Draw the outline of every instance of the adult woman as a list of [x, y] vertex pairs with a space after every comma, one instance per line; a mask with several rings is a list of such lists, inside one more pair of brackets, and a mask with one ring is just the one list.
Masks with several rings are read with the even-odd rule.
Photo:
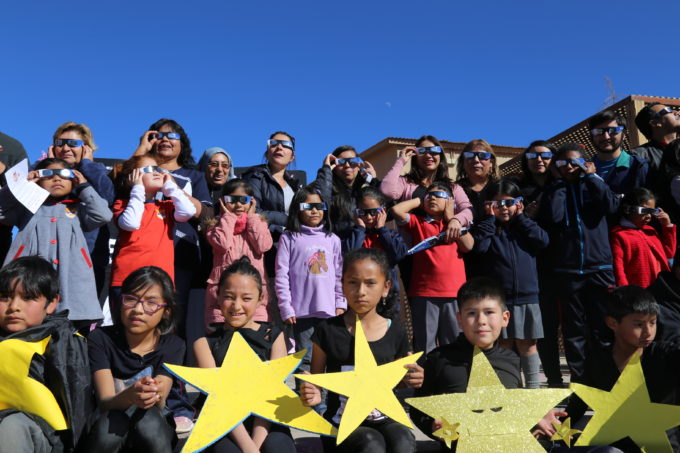
[[456, 182], [462, 186], [469, 199], [472, 204], [472, 209], [475, 220], [482, 219], [485, 215], [484, 203], [488, 198], [485, 190], [490, 187], [489, 183], [498, 180], [498, 171], [495, 154], [490, 144], [484, 140], [480, 139], [476, 139], [469, 142], [464, 146], [463, 150], [458, 158], [456, 166], [457, 177]]
[[[285, 132], [279, 131], [272, 134], [267, 141], [267, 147], [264, 155], [266, 163], [252, 167], [243, 174], [242, 178], [252, 185], [257, 205], [257, 212], [261, 213], [267, 219], [273, 240], [277, 243], [279, 237], [284, 230], [288, 220], [288, 209], [295, 193], [300, 187], [300, 181], [287, 170], [289, 165], [295, 158], [295, 140], [293, 136]], [[276, 251], [274, 246], [270, 251], [265, 254], [265, 266], [268, 276], [273, 277]]]
[[214, 206], [218, 206], [218, 200], [221, 196], [222, 188], [227, 181], [235, 178], [233, 163], [230, 155], [223, 149], [219, 147], [211, 147], [205, 151], [198, 164], [199, 170], [205, 172], [205, 176], [212, 201]]
[[[53, 143], [48, 149], [48, 157], [54, 157], [62, 159], [74, 166], [74, 168], [82, 173], [100, 197], [106, 200], [110, 207], [113, 203], [115, 196], [114, 186], [103, 163], [93, 162], [93, 154], [97, 149], [92, 132], [87, 125], [73, 122], [66, 122], [57, 128], [53, 135]], [[84, 233], [91, 257], [98, 296], [102, 292], [106, 276], [106, 270], [109, 260], [109, 231], [107, 227], [103, 227]]]
[[[418, 197], [424, 197], [428, 187], [435, 181], [441, 181], [451, 185], [453, 195], [455, 203], [455, 215], [448, 220], [447, 239], [451, 242], [459, 236], [462, 227], [468, 227], [472, 220], [471, 204], [463, 189], [449, 178], [447, 165], [441, 144], [434, 136], [426, 135], [421, 137], [416, 141], [415, 146], [408, 146], [400, 150], [398, 159], [390, 170], [385, 176], [380, 186], [381, 191], [387, 196], [399, 202]], [[401, 171], [410, 159], [411, 169], [406, 175], [401, 176]]]
[[525, 208], [524, 213], [528, 216], [535, 219], [543, 192], [549, 183], [550, 178], [549, 165], [556, 150], [555, 146], [551, 143], [543, 140], [538, 140], [531, 143], [521, 155], [522, 177], [518, 181], [524, 201]]
[[354, 147], [345, 145], [337, 148], [325, 157], [324, 162], [317, 174], [317, 179], [315, 183], [321, 193], [323, 199], [331, 202], [330, 216], [334, 229], [334, 233], [344, 240], [349, 236], [354, 226], [354, 211], [357, 206], [360, 189], [367, 185], [378, 187], [381, 183], [376, 177], [376, 173], [372, 165], [359, 157]]

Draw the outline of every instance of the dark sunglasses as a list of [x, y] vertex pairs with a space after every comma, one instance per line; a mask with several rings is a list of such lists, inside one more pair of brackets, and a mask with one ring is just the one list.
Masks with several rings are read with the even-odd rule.
[[363, 160], [359, 157], [355, 157], [351, 158], [337, 158], [335, 161], [337, 165], [341, 165], [343, 166], [347, 164], [351, 167], [356, 167], [362, 164]]
[[492, 153], [486, 152], [464, 152], [463, 154], [464, 158], [471, 159], [475, 158], [476, 157], [480, 160], [488, 160], [492, 158], [493, 157]]
[[300, 210], [310, 210], [314, 209], [318, 210], [325, 211], [327, 210], [327, 206], [325, 202], [320, 202], [318, 203], [300, 203], [299, 206]]
[[534, 159], [539, 158], [543, 160], [548, 160], [552, 158], [554, 153], [550, 152], [526, 152], [525, 155], [527, 159]]
[[490, 205], [496, 208], [507, 207], [511, 207], [523, 201], [523, 197], [517, 197], [517, 198], [501, 200], [490, 201], [486, 201], [485, 204]]
[[142, 308], [145, 313], [151, 316], [164, 307], [168, 305], [164, 303], [163, 304], [150, 301], [139, 298], [133, 295], [127, 294], [121, 294], [121, 302], [124, 307], [129, 308], [134, 308], [140, 303], [142, 304]]
[[591, 132], [593, 136], [603, 135], [607, 132], [610, 136], [612, 135], [616, 135], [622, 132], [623, 132], [624, 128], [623, 126], [615, 126], [617, 127], [601, 128], [597, 128], [591, 129]]
[[654, 119], [659, 118], [673, 112], [673, 109], [667, 106], [665, 107], [654, 114], [653, 117]]
[[446, 192], [444, 191], [431, 191], [433, 192], [428, 192], [426, 196], [428, 197], [432, 197], [442, 199], [448, 199], [452, 197]]
[[82, 147], [84, 143], [83, 140], [77, 139], [54, 139], [54, 146], [62, 147], [67, 145], [71, 148], [80, 147]]
[[143, 173], [162, 173], [162, 171], [160, 167], [156, 166], [146, 166], [144, 167], [137, 168]]
[[554, 163], [558, 168], [561, 167], [568, 165], [568, 164], [574, 166], [583, 167], [585, 164], [585, 159], [583, 158], [577, 158], [575, 159], [570, 159], [558, 160]]
[[271, 147], [275, 147], [280, 144], [284, 147], [289, 149], [294, 150], [294, 144], [292, 141], [286, 140], [269, 139], [268, 141], [267, 139], [267, 146], [271, 148]]
[[372, 208], [366, 209], [357, 208], [355, 209], [355, 213], [357, 217], [372, 216], [377, 216], [379, 213], [384, 211], [384, 207], [380, 207], [376, 208]]
[[252, 196], [239, 196], [231, 195], [233, 196], [225, 195], [227, 196], [223, 196], [223, 200], [227, 203], [236, 203], [247, 204], [251, 202], [252, 198]]
[[165, 137], [169, 139], [179, 140], [180, 138], [180, 134], [176, 132], [167, 132], [165, 133], [158, 133], [154, 134], [156, 139], [160, 140]]
[[42, 169], [37, 171], [40, 178], [48, 178], [56, 175], [63, 178], [75, 178], [75, 175], [72, 170], [68, 169]]
[[627, 213], [634, 214], [639, 214], [644, 215], [648, 214], [653, 215], [657, 215], [661, 213], [661, 210], [658, 208], [649, 208], [638, 206], [627, 206], [624, 208]]
[[441, 154], [443, 149], [439, 146], [431, 146], [429, 147], [422, 147], [416, 148], [416, 153], [421, 155], [426, 153], [433, 154]]

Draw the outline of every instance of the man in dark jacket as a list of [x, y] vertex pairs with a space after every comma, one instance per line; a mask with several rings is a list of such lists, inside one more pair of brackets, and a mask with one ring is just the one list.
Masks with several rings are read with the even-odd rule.
[[635, 119], [635, 123], [638, 129], [649, 141], [642, 145], [631, 150], [631, 154], [637, 155], [646, 160], [649, 165], [649, 169], [646, 186], [651, 190], [656, 190], [656, 177], [662, 165], [662, 160], [664, 151], [669, 144], [678, 137], [678, 131], [680, 131], [680, 112], [662, 104], [658, 103], [651, 103], [643, 108], [637, 115]]

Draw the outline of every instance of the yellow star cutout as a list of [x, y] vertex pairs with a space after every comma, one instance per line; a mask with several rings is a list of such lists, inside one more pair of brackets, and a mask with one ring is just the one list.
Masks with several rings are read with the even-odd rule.
[[286, 378], [296, 369], [304, 355], [305, 351], [274, 360], [263, 362], [250, 347], [240, 334], [235, 332], [220, 368], [194, 368], [167, 364], [163, 365], [180, 379], [197, 388], [208, 395], [195, 426], [182, 451], [187, 452], [197, 452], [206, 448], [224, 436], [251, 414], [302, 430], [325, 435], [333, 435], [337, 432], [334, 427], [310, 408], [304, 406], [298, 395], [284, 383]]
[[455, 420], [460, 423], [458, 430], [459, 435], [456, 453], [491, 453], [501, 451], [508, 453], [545, 453], [544, 449], [531, 434], [530, 430], [537, 423], [558, 403], [572, 393], [570, 389], [505, 389], [483, 352], [475, 346], [473, 354], [473, 361], [466, 393], [458, 393], [406, 399], [407, 403], [437, 420]]
[[42, 418], [55, 430], [64, 430], [69, 427], [60, 407], [51, 391], [44, 385], [38, 381], [29, 377], [29, 370], [34, 354], [43, 355], [52, 336], [48, 336], [42, 340], [35, 342], [30, 342], [17, 339], [8, 339], [0, 342], [0, 383], [0, 409], [12, 408], [36, 415]]
[[575, 429], [571, 429], [571, 421], [569, 417], [562, 423], [557, 422], [559, 421], [553, 420], [552, 423], [553, 427], [555, 428], [556, 432], [551, 438], [551, 440], [556, 441], [562, 441], [570, 448], [573, 435], [583, 432]]
[[448, 448], [451, 449], [452, 440], [453, 441], [457, 440], [459, 437], [457, 430], [461, 423], [450, 424], [446, 419], [441, 419], [442, 427], [432, 433], [433, 435], [442, 439], [445, 443]]
[[680, 406], [654, 403], [650, 400], [639, 356], [636, 352], [631, 358], [610, 392], [574, 383], [570, 384], [574, 391], [588, 406], [594, 410], [594, 414], [575, 445], [608, 445], [627, 436], [631, 438], [640, 448], [650, 453], [669, 453], [673, 452], [665, 431], [680, 424]]
[[367, 341], [360, 321], [357, 316], [355, 332], [354, 370], [349, 371], [310, 375], [304, 374], [295, 374], [296, 378], [306, 381], [347, 397], [347, 402], [342, 416], [337, 439], [337, 444], [343, 442], [366, 418], [375, 408], [393, 420], [412, 428], [410, 420], [404, 409], [394, 394], [393, 389], [400, 381], [408, 370], [403, 365], [415, 363], [423, 352], [412, 355], [378, 366]]

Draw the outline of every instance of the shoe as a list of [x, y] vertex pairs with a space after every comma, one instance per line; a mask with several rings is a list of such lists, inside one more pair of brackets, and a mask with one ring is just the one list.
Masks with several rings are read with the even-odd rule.
[[178, 417], [174, 417], [174, 419], [176, 426], [175, 430], [177, 434], [182, 434], [190, 432], [194, 428], [194, 423], [190, 418], [183, 416]]

